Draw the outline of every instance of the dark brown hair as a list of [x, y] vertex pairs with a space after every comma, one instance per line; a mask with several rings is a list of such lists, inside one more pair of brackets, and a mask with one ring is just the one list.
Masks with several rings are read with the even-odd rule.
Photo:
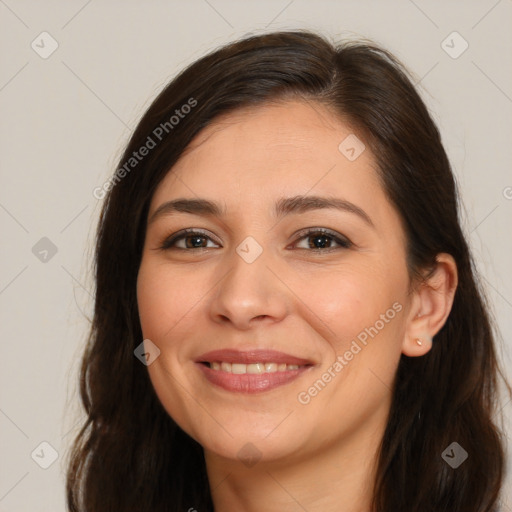
[[[96, 294], [94, 316], [80, 374], [80, 394], [87, 417], [70, 453], [67, 480], [67, 504], [71, 512], [154, 511], [213, 510], [202, 448], [176, 425], [161, 405], [151, 385], [146, 367], [134, 357], [134, 349], [143, 341], [136, 299], [136, 282], [143, 247], [148, 209], [152, 194], [197, 133], [219, 116], [241, 108], [294, 97], [323, 103], [352, 126], [375, 156], [383, 189], [401, 217], [407, 239], [407, 263], [412, 283], [434, 267], [437, 253], [451, 253], [457, 264], [459, 282], [450, 316], [434, 340], [432, 349], [425, 357], [401, 357], [394, 385], [390, 416], [380, 448], [372, 509], [379, 512], [495, 512], [504, 473], [504, 437], [493, 416], [497, 413], [499, 368], [490, 316], [459, 221], [456, 184], [436, 126], [404, 70], [391, 54], [371, 43], [353, 42], [335, 45], [319, 35], [305, 31], [289, 31], [250, 36], [220, 48], [194, 62], [166, 86], [140, 120], [120, 162], [120, 169], [156, 132], [164, 136], [136, 165], [120, 175], [118, 171], [106, 194], [98, 228], [95, 262]], [[455, 440], [470, 456], [459, 468], [453, 470], [440, 455]], [[171, 116], [185, 104], [195, 105], [171, 124]]]

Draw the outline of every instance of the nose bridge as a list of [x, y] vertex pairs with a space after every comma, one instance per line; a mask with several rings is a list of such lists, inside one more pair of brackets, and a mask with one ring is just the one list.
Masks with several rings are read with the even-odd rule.
[[222, 318], [225, 322], [227, 318], [239, 327], [247, 327], [252, 318], [261, 317], [268, 317], [276, 320], [282, 318], [286, 311], [286, 297], [285, 288], [271, 269], [273, 260], [270, 249], [266, 249], [253, 237], [249, 236], [240, 243], [226, 259], [227, 270], [224, 276], [220, 281], [211, 306], [211, 313], [217, 319]]

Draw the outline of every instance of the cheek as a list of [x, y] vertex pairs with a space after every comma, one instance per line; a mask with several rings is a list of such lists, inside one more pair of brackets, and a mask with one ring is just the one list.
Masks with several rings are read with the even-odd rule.
[[337, 353], [345, 351], [352, 340], [359, 335], [364, 338], [365, 329], [372, 327], [377, 321], [377, 327], [382, 327], [381, 315], [385, 316], [384, 320], [397, 316], [392, 304], [401, 298], [400, 287], [395, 285], [391, 278], [374, 266], [360, 268], [347, 268], [342, 271], [332, 272], [322, 276], [317, 275], [313, 284], [304, 284], [300, 295], [307, 298], [307, 303], [312, 311], [322, 322], [331, 342]]
[[333, 355], [326, 358], [323, 371], [337, 376], [332, 379], [333, 384], [316, 405], [321, 408], [324, 403], [332, 404], [332, 412], [339, 411], [339, 407], [367, 408], [366, 414], [384, 400], [392, 384], [400, 356], [405, 314], [405, 276], [392, 275], [374, 264], [335, 273], [319, 287], [309, 288], [308, 301], [318, 315], [329, 328], [325, 337], [332, 347]]
[[188, 399], [188, 394], [183, 394], [183, 385], [187, 377], [182, 364], [186, 358], [181, 341], [198, 327], [189, 319], [194, 313], [206, 291], [198, 287], [199, 281], [197, 275], [176, 271], [171, 272], [165, 265], [158, 262], [143, 260], [139, 272], [137, 282], [137, 298], [140, 321], [144, 339], [149, 339], [157, 345], [161, 352], [158, 360], [148, 367], [148, 373], [157, 396], [169, 415], [186, 431], [194, 438], [189, 419], [193, 415]]
[[193, 314], [194, 306], [197, 305], [204, 293], [193, 274], [177, 272], [172, 272], [162, 264], [149, 264], [142, 261], [137, 282], [137, 296], [139, 315], [143, 334], [145, 338], [160, 340], [165, 339], [167, 334], [186, 318], [187, 314]]

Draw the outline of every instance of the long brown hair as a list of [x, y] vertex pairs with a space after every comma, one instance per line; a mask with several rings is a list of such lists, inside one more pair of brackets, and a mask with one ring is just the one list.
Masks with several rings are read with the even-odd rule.
[[[189, 66], [165, 87], [143, 116], [129, 142], [111, 183], [102, 189], [105, 196], [98, 228], [95, 261], [96, 294], [94, 316], [80, 371], [80, 395], [87, 417], [71, 448], [67, 477], [67, 504], [71, 512], [144, 511], [213, 510], [202, 447], [178, 427], [160, 403], [152, 387], [146, 367], [133, 355], [142, 338], [136, 299], [136, 281], [142, 253], [148, 209], [154, 191], [198, 132], [221, 115], [239, 108], [294, 97], [321, 102], [357, 129], [375, 156], [383, 189], [401, 217], [407, 238], [407, 265], [412, 280], [434, 266], [437, 253], [450, 253], [457, 263], [459, 283], [450, 316], [434, 339], [432, 350], [424, 357], [401, 357], [396, 377], [389, 419], [380, 447], [372, 510], [380, 512], [495, 512], [504, 473], [504, 437], [496, 420], [500, 371], [489, 312], [459, 221], [457, 187], [437, 128], [404, 69], [390, 53], [369, 42], [349, 42], [337, 45], [309, 31], [287, 31], [247, 37], [214, 51]], [[468, 454], [468, 459], [455, 470], [441, 456], [450, 443], [457, 442]], [[146, 156], [126, 167], [134, 152], [150, 142], [155, 143]]]

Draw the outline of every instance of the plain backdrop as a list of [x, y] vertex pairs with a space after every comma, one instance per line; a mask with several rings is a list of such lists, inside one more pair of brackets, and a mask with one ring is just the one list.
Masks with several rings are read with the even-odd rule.
[[[0, 0], [0, 163], [1, 167], [0, 220], [2, 230], [0, 288], [2, 354], [0, 380], [0, 511], [65, 511], [64, 480], [66, 453], [82, 418], [77, 393], [78, 363], [86, 337], [94, 287], [89, 273], [96, 220], [102, 203], [91, 194], [113, 171], [126, 141], [150, 101], [179, 70], [213, 48], [245, 34], [300, 27], [317, 30], [335, 39], [368, 37], [393, 52], [412, 71], [421, 92], [439, 126], [460, 187], [464, 225], [503, 337], [497, 349], [511, 378], [512, 280], [510, 275], [512, 202], [511, 146], [512, 136], [512, 0], [450, 1], [401, 0], [387, 1], [302, 0], [246, 1], [224, 0], [156, 1], [151, 2], [92, 0], [54, 1]], [[509, 436], [512, 417], [512, 404], [503, 398], [500, 406], [506, 412]], [[503, 511], [512, 511], [510, 491], [503, 504]]]

